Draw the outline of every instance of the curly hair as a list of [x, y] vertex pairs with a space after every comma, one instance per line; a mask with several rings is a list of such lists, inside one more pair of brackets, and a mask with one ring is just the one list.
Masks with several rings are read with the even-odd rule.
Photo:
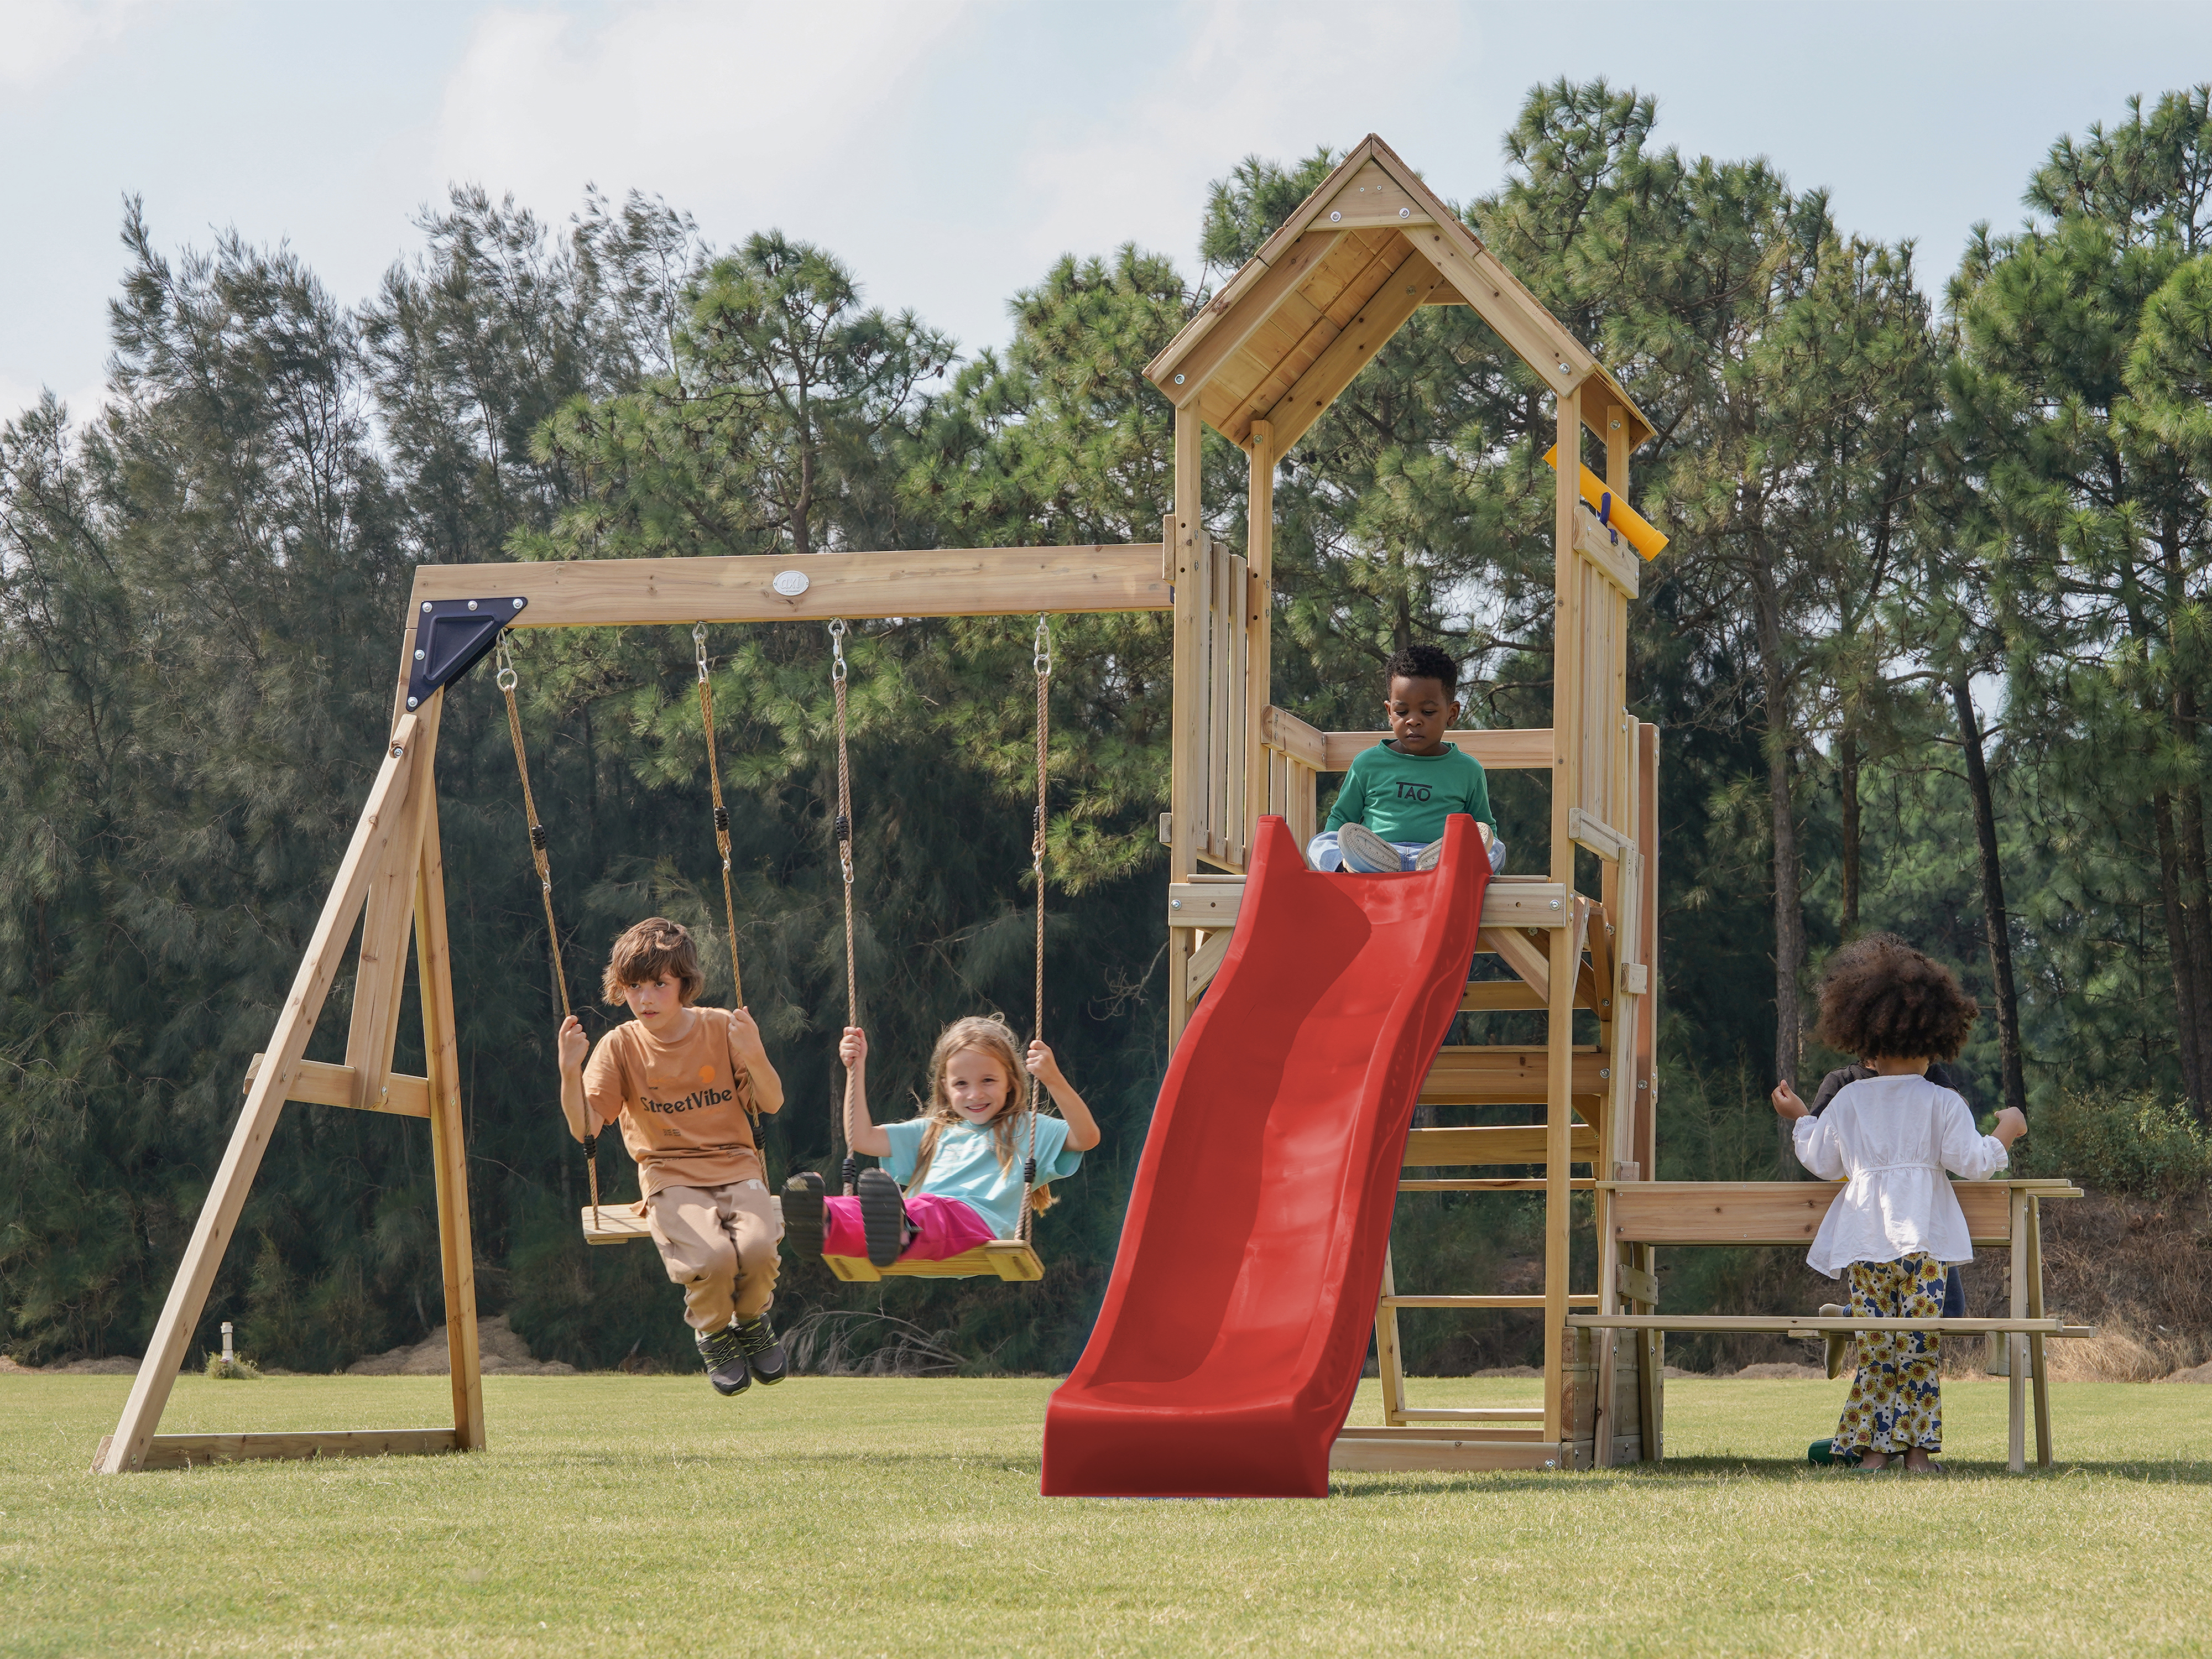
[[634, 925], [617, 939], [604, 975], [602, 991], [606, 1004], [623, 1004], [627, 988], [648, 983], [665, 975], [678, 982], [680, 1004], [690, 1006], [704, 988], [704, 978], [695, 943], [686, 928], [665, 918], [652, 917]]
[[1436, 680], [1441, 686], [1446, 700], [1451, 700], [1456, 690], [1460, 667], [1450, 655], [1433, 645], [1416, 644], [1395, 653], [1385, 664], [1386, 691], [1389, 681], [1399, 678]]
[[1829, 960], [1820, 992], [1819, 1036], [1832, 1047], [1868, 1060], [1919, 1058], [1945, 1060], [1956, 1057], [1980, 1012], [1978, 1003], [1964, 991], [1950, 970], [1893, 933], [1876, 933], [1859, 939], [1836, 951]]

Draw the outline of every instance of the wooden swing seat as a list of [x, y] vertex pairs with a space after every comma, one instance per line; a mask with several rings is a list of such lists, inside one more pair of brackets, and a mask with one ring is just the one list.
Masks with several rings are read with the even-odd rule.
[[[845, 1282], [872, 1282], [891, 1277], [994, 1277], [1008, 1282], [1036, 1282], [1043, 1277], [1043, 1265], [1030, 1244], [1020, 1240], [994, 1240], [954, 1257], [933, 1261], [900, 1261], [878, 1270], [866, 1257], [824, 1257], [834, 1275]], [[579, 1218], [585, 1238], [592, 1246], [619, 1244], [651, 1237], [641, 1200], [599, 1206], [596, 1213], [589, 1205], [581, 1208]], [[781, 1214], [781, 1200], [773, 1200]]]
[[823, 1260], [838, 1279], [848, 1282], [871, 1282], [890, 1277], [942, 1278], [992, 1276], [1011, 1282], [1036, 1282], [1043, 1277], [1043, 1266], [1030, 1244], [1021, 1240], [994, 1240], [955, 1256], [939, 1260], [898, 1261], [880, 1270], [865, 1257], [824, 1256]]

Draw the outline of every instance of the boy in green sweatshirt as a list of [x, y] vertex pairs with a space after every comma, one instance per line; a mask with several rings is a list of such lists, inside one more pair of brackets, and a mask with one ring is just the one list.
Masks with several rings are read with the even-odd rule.
[[1355, 757], [1322, 831], [1308, 846], [1309, 863], [1316, 870], [1369, 873], [1432, 870], [1440, 854], [1445, 817], [1465, 811], [1478, 822], [1493, 872], [1503, 865], [1505, 846], [1498, 838], [1481, 763], [1443, 739], [1462, 712], [1455, 697], [1457, 664], [1434, 646], [1417, 645], [1395, 653], [1386, 665], [1387, 711], [1393, 736]]

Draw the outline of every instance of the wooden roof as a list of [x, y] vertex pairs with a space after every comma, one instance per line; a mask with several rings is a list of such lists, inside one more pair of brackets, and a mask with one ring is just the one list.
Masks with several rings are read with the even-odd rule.
[[1652, 434], [1650, 423], [1612, 377], [1380, 138], [1370, 133], [1148, 367], [1146, 374], [1180, 410], [1190, 409], [1240, 447], [1249, 446], [1253, 422], [1269, 421], [1278, 455], [1297, 441], [1399, 327], [1423, 304], [1468, 304], [1555, 390], [1590, 385], [1582, 411], [1585, 423], [1599, 432], [1609, 410], [1621, 411], [1633, 450]]

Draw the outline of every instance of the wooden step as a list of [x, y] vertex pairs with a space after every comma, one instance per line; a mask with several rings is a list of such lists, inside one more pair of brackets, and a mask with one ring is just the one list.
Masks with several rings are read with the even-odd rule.
[[[1540, 1104], [1545, 1103], [1547, 1051], [1543, 1046], [1472, 1045], [1443, 1047], [1424, 1080], [1419, 1098], [1422, 1104], [1488, 1105]], [[1601, 1100], [1607, 1091], [1609, 1060], [1593, 1048], [1577, 1045], [1571, 1058], [1571, 1097], [1576, 1102]]]

